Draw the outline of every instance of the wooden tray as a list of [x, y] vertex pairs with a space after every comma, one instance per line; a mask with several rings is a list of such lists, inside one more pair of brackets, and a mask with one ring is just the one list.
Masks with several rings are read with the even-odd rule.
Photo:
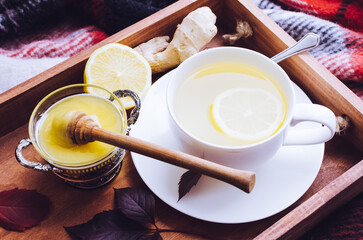
[[[50, 198], [52, 203], [51, 213], [39, 226], [29, 229], [23, 233], [13, 232], [0, 229], [0, 239], [52, 239], [56, 233], [58, 239], [70, 239], [63, 227], [79, 224], [90, 220], [96, 213], [113, 208], [113, 189], [131, 186], [146, 187], [135, 170], [129, 154], [126, 155], [121, 173], [112, 183], [99, 189], [86, 191], [70, 187], [52, 174], [46, 174], [27, 169], [18, 164], [14, 156], [14, 151], [19, 140], [28, 136], [27, 125], [31, 112], [39, 101], [48, 93], [62, 86], [83, 81], [83, 69], [88, 58], [93, 51], [101, 46], [111, 42], [119, 42], [133, 47], [156, 36], [173, 34], [177, 25], [191, 11], [202, 6], [209, 6], [216, 15], [219, 33], [207, 47], [222, 46], [221, 37], [222, 32], [233, 32], [236, 19], [244, 19], [250, 23], [255, 35], [240, 45], [258, 51], [270, 57], [294, 44], [294, 40], [250, 1], [226, 0], [182, 0], [123, 30], [90, 48], [44, 72], [16, 87], [0, 95], [0, 159], [1, 163], [0, 174], [1, 191], [16, 187], [37, 190]], [[289, 75], [309, 96], [313, 101], [325, 105], [334, 111], [336, 115], [345, 114], [351, 118], [353, 126], [344, 137], [336, 137], [326, 144], [326, 151], [321, 169], [312, 186], [299, 200], [286, 210], [273, 216], [256, 222], [241, 224], [218, 224], [201, 221], [182, 214], [157, 199], [156, 222], [160, 228], [186, 230], [214, 237], [229, 237], [233, 239], [296, 239], [329, 213], [362, 192], [363, 170], [362, 152], [363, 148], [363, 106], [362, 101], [309, 54], [305, 53], [283, 61], [281, 65]], [[164, 239], [199, 239], [191, 235], [171, 233], [163, 233]], [[28, 149], [25, 154], [42, 161], [33, 149]], [[159, 75], [153, 77], [156, 82]]]

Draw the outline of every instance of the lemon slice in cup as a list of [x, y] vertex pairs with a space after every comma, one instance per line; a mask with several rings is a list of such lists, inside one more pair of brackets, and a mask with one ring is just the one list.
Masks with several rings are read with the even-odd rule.
[[234, 88], [220, 93], [215, 99], [212, 105], [211, 114], [212, 121], [216, 129], [234, 138], [251, 142], [255, 142], [268, 137], [275, 133], [281, 126], [285, 117], [284, 103], [282, 99], [280, 99], [266, 90], [257, 88]]
[[[88, 84], [92, 84], [100, 86], [112, 92], [121, 89], [128, 89], [134, 91], [141, 99], [151, 85], [152, 72], [149, 64], [144, 57], [133, 49], [125, 45], [117, 43], [112, 43], [102, 46], [93, 52], [87, 62], [84, 73], [84, 82]], [[126, 109], [132, 108], [134, 105], [134, 101], [130, 97], [125, 98], [119, 98]]]

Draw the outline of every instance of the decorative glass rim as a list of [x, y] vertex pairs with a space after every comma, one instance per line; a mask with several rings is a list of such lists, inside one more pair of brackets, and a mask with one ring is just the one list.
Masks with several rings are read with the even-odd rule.
[[[53, 157], [47, 154], [39, 145], [36, 137], [36, 133], [32, 127], [36, 125], [35, 119], [40, 108], [47, 100], [58, 93], [64, 91], [68, 89], [85, 88], [91, 87], [92, 88], [97, 88], [109, 94], [111, 101], [115, 100], [120, 107], [114, 106], [121, 112], [122, 122], [123, 126], [121, 134], [125, 134], [127, 130], [127, 114], [125, 109], [118, 97], [113, 93], [103, 87], [91, 84], [72, 84], [57, 89], [51, 92], [44, 97], [36, 106], [32, 112], [29, 122], [28, 126], [28, 130], [29, 136], [33, 146], [42, 157], [44, 160], [58, 168], [63, 169], [68, 169], [75, 170], [88, 168], [99, 164], [105, 161], [111, 157], [116, 154], [119, 149], [118, 147], [114, 147], [113, 149], [103, 156], [95, 159], [86, 163], [69, 165], [60, 163]], [[48, 109], [55, 104], [55, 102], [48, 105], [46, 109]], [[84, 94], [85, 93], [96, 95], [97, 94], [89, 93], [85, 90], [84, 90]], [[67, 96], [73, 95], [72, 93]]]

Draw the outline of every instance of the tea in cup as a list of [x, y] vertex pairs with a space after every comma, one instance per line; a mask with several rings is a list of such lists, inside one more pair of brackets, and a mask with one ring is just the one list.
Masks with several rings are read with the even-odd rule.
[[[23, 139], [19, 144], [16, 151], [16, 157], [20, 164], [27, 167], [42, 171], [51, 171], [72, 185], [81, 188], [93, 188], [101, 186], [112, 180], [118, 173], [121, 167], [121, 162], [126, 150], [97, 141], [88, 143], [83, 145], [76, 145], [66, 134], [66, 124], [74, 112], [78, 111], [83, 112], [91, 116], [103, 129], [124, 134], [128, 134], [129, 126], [137, 119], [140, 103], [136, 94], [128, 90], [120, 90], [112, 93], [98, 86], [86, 84], [76, 84], [61, 88], [51, 93], [41, 100], [32, 113], [29, 124], [29, 133], [30, 139]], [[21, 150], [32, 144], [37, 151], [49, 164], [44, 165], [40, 163], [32, 162], [24, 158]], [[128, 121], [125, 109], [117, 97], [128, 97], [134, 98], [136, 105]]]
[[[217, 162], [226, 161], [242, 161], [245, 169], [252, 169], [261, 163], [272, 158], [282, 145], [301, 144], [314, 144], [326, 142], [335, 135], [336, 119], [332, 111], [323, 106], [315, 104], [296, 104], [294, 89], [290, 79], [280, 66], [265, 56], [252, 50], [234, 47], [220, 47], [203, 51], [187, 59], [175, 70], [167, 88], [167, 104], [170, 115], [172, 129], [178, 138], [182, 148], [185, 152]], [[291, 127], [301, 121], [311, 121], [321, 123], [323, 127], [306, 129], [299, 131]]]

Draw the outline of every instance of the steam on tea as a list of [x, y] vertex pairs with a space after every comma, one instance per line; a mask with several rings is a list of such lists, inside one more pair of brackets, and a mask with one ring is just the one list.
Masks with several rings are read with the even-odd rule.
[[185, 129], [187, 131], [196, 137], [209, 143], [224, 146], [238, 146], [252, 144], [267, 138], [275, 133], [281, 127], [286, 115], [286, 101], [283, 92], [274, 80], [260, 69], [246, 64], [233, 62], [220, 62], [208, 65], [196, 71], [181, 83], [176, 93], [174, 106], [176, 118]]

